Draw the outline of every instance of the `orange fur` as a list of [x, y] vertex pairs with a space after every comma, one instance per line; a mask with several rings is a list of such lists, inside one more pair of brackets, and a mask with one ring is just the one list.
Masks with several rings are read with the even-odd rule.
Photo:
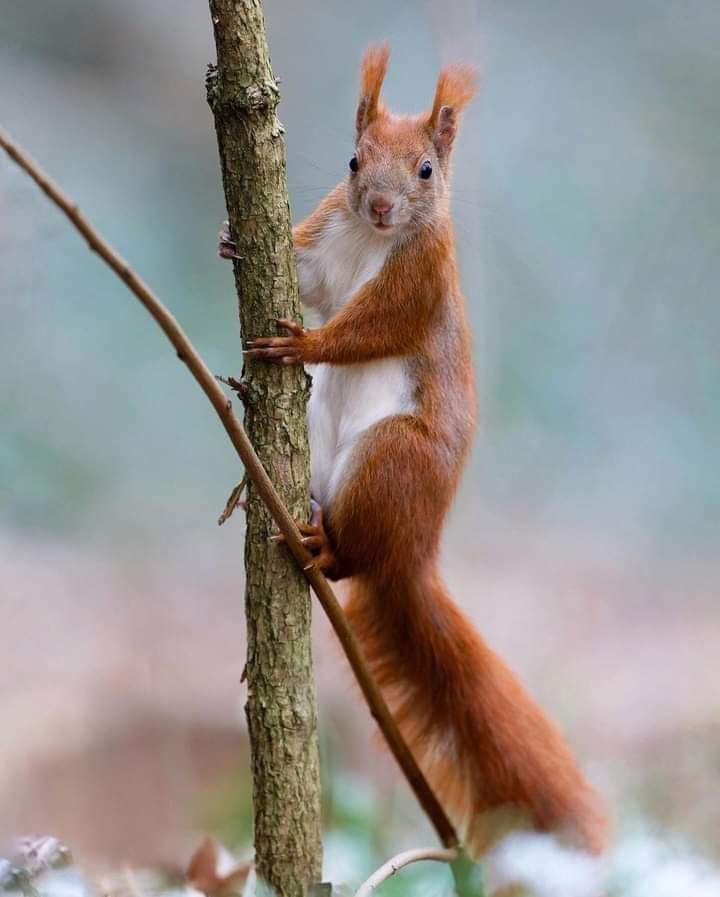
[[475, 418], [469, 336], [455, 269], [452, 236], [447, 225], [392, 257], [376, 280], [367, 284], [329, 323], [308, 334], [305, 359], [337, 364], [357, 363], [393, 354], [412, 355], [418, 379], [417, 414], [387, 418], [373, 427], [363, 439], [353, 471], [326, 512], [328, 532], [335, 551], [334, 565], [326, 571], [331, 578], [353, 577], [348, 615], [368, 658], [397, 715], [399, 725], [435, 789], [462, 830], [465, 843], [478, 854], [511, 828], [528, 825], [565, 835], [584, 848], [600, 852], [605, 842], [605, 822], [596, 796], [580, 772], [562, 736], [497, 655], [492, 652], [449, 599], [437, 571], [440, 534], [468, 451]]
[[555, 833], [596, 854], [605, 847], [607, 828], [598, 797], [581, 774], [560, 732], [531, 698], [508, 667], [484, 642], [448, 597], [433, 561], [406, 575], [393, 579], [377, 578], [372, 574], [354, 579], [347, 613], [376, 675], [392, 705], [399, 725], [432, 786], [460, 829], [465, 845], [475, 855], [480, 855], [512, 829], [531, 827]]
[[[348, 614], [374, 672], [396, 712], [399, 724], [435, 789], [462, 830], [466, 844], [477, 854], [512, 827], [527, 825], [564, 834], [589, 851], [603, 849], [606, 824], [595, 793], [584, 778], [560, 733], [450, 600], [437, 571], [441, 531], [468, 454], [476, 421], [470, 339], [456, 267], [454, 241], [447, 199], [448, 159], [455, 135], [459, 113], [475, 92], [474, 72], [467, 66], [449, 66], [440, 75], [431, 114], [410, 118], [377, 111], [389, 50], [372, 47], [363, 60], [361, 97], [362, 127], [358, 127], [357, 167], [293, 233], [300, 262], [323, 247], [326, 236], [335, 234], [342, 214], [371, 229], [362, 192], [382, 186], [395, 202], [416, 213], [376, 276], [369, 279], [317, 329], [253, 341], [250, 356], [278, 361], [360, 366], [391, 357], [403, 358], [414, 387], [412, 412], [390, 414], [367, 428], [359, 437], [342, 480], [325, 510], [330, 559], [326, 571], [331, 578], [353, 577]], [[424, 159], [440, 163], [431, 180], [420, 180], [417, 172]]]
[[450, 235], [448, 230], [444, 233], [417, 240], [403, 252], [393, 254], [375, 280], [368, 282], [334, 318], [322, 327], [307, 332], [303, 347], [303, 360], [310, 363], [352, 364], [395, 355], [406, 355], [419, 351], [430, 337], [444, 281], [449, 276], [448, 261]]

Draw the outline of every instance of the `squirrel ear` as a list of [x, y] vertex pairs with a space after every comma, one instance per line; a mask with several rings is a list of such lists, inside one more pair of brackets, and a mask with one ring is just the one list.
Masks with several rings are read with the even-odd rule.
[[379, 100], [380, 92], [387, 68], [390, 52], [388, 44], [384, 43], [370, 46], [365, 52], [361, 66], [361, 84], [359, 101], [356, 116], [356, 132], [358, 139], [370, 123], [383, 113], [383, 107]]
[[459, 64], [454, 64], [443, 69], [439, 75], [432, 109], [427, 122], [427, 126], [438, 153], [441, 158], [450, 151], [458, 129], [459, 116], [465, 106], [473, 97], [477, 90], [477, 74], [474, 66]]

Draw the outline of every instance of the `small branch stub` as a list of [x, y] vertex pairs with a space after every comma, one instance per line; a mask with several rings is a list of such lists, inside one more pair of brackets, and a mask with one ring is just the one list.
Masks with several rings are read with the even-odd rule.
[[224, 509], [218, 519], [218, 526], [222, 526], [232, 515], [238, 507], [245, 508], [245, 502], [241, 500], [242, 494], [247, 485], [248, 479], [246, 474], [238, 485], [234, 487], [227, 501]]

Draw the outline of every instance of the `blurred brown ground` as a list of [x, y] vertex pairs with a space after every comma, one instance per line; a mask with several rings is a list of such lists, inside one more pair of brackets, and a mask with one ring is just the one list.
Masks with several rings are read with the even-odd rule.
[[[181, 864], [202, 829], [204, 804], [247, 765], [240, 677], [244, 654], [241, 588], [230, 565], [207, 580], [187, 556], [165, 574], [141, 572], [129, 583], [124, 569], [84, 557], [68, 547], [6, 540], [2, 552], [13, 560], [4, 582], [10, 586], [12, 635], [5, 628], [2, 640], [3, 672], [0, 702], [3, 708], [0, 836], [41, 829], [62, 837], [86, 861]], [[513, 532], [511, 540], [482, 531], [476, 550], [449, 553], [447, 565], [453, 590], [489, 640], [523, 676], [533, 694], [560, 719], [585, 765], [618, 811], [634, 804], [657, 821], [704, 841], [720, 822], [720, 811], [705, 791], [720, 754], [717, 714], [720, 686], [715, 675], [720, 651], [720, 624], [703, 571], [697, 571], [692, 598], [681, 604], [671, 600], [677, 588], [688, 587], [688, 577], [645, 596], [640, 570], [617, 570], [611, 575], [599, 554], [544, 537], [542, 550], [535, 535]], [[369, 788], [398, 788], [403, 801], [410, 799], [391, 762], [372, 740], [373, 727], [319, 607], [315, 615], [315, 652], [319, 678], [321, 721], [338, 735], [343, 767], [364, 777]]]

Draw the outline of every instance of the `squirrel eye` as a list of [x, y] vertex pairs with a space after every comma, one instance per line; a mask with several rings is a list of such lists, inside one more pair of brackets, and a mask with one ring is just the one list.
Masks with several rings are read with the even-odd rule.
[[425, 180], [429, 179], [432, 173], [432, 166], [429, 161], [425, 161], [420, 168], [419, 173], [420, 178], [425, 179]]
[[358, 160], [356, 154], [349, 160], [349, 167], [352, 172], [357, 172], [359, 167]]

